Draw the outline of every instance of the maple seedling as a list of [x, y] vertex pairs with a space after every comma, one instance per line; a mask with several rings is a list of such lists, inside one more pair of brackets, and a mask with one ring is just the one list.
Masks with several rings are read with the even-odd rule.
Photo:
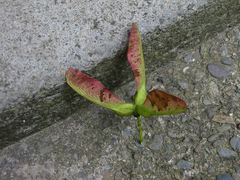
[[140, 143], [142, 144], [143, 140], [142, 133], [142, 129], [140, 115], [146, 118], [156, 115], [167, 115], [181, 113], [185, 112], [187, 110], [187, 106], [185, 102], [181, 99], [170, 94], [164, 92], [157, 89], [153, 90], [147, 95], [145, 85], [145, 68], [142, 48], [141, 37], [137, 26], [134, 22], [131, 28], [131, 32], [129, 42], [127, 57], [132, 69], [135, 79], [137, 86], [137, 91], [133, 98], [135, 104], [126, 103], [118, 98], [107, 89], [98, 81], [88, 76], [77, 70], [73, 69], [69, 69], [66, 73], [66, 80], [69, 85], [77, 92], [82, 96], [91, 101], [99, 105], [112, 111], [118, 115], [123, 116], [128, 116], [132, 115], [138, 118], [138, 122], [140, 134]]

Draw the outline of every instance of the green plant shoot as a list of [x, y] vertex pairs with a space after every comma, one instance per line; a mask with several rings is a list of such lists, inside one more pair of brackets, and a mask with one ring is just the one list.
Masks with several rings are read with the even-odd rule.
[[137, 86], [137, 91], [134, 97], [134, 104], [126, 103], [118, 98], [107, 89], [98, 81], [88, 76], [77, 70], [73, 69], [69, 69], [66, 73], [66, 80], [69, 85], [77, 92], [82, 96], [91, 101], [99, 105], [112, 111], [118, 115], [123, 116], [127, 116], [134, 115], [138, 120], [139, 129], [140, 133], [140, 143], [143, 143], [141, 120], [140, 115], [146, 118], [156, 115], [165, 115], [181, 113], [185, 112], [187, 110], [187, 106], [185, 102], [181, 99], [172, 95], [156, 89], [151, 91], [147, 96], [145, 84], [145, 69], [142, 46], [140, 33], [137, 26], [134, 22], [131, 28], [131, 32], [129, 42], [129, 47], [127, 55], [129, 63], [130, 63]]

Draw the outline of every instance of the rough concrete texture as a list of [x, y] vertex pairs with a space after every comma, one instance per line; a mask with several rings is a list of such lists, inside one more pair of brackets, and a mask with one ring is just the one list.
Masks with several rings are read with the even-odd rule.
[[[147, 65], [147, 90], [160, 89], [184, 99], [188, 105], [188, 110], [183, 114], [164, 116], [156, 116], [149, 118], [142, 118], [143, 134], [144, 140], [143, 145], [139, 145], [139, 134], [136, 117], [120, 117], [94, 104], [85, 108], [63, 121], [59, 122], [0, 151], [0, 180], [19, 179], [60, 179], [79, 180], [83, 179], [102, 180], [120, 180], [124, 179], [139, 180], [169, 180], [173, 179], [182, 180], [222, 180], [231, 179], [238, 180], [240, 176], [240, 129], [236, 128], [240, 121], [239, 105], [240, 99], [240, 22], [235, 26], [229, 26], [226, 30], [203, 42], [195, 45], [191, 48], [182, 49], [178, 48], [174, 60], [153, 70]], [[127, 102], [132, 102], [126, 92], [137, 90], [135, 82], [131, 80], [113, 93]], [[217, 65], [214, 68], [225, 67], [230, 68], [231, 72], [225, 79], [218, 78], [223, 72], [219, 71], [216, 78], [209, 73], [215, 68], [208, 69], [209, 64]], [[221, 63], [222, 59], [231, 58], [232, 65], [225, 65]]]
[[22, 101], [25, 96], [29, 97], [38, 92], [42, 88], [49, 88], [63, 83], [66, 70], [72, 66], [81, 70], [90, 70], [105, 58], [112, 58], [118, 51], [123, 49], [127, 44], [129, 28], [132, 22], [136, 22], [139, 26], [142, 35], [156, 28], [156, 26], [165, 27], [171, 23], [176, 19], [181, 19], [184, 14], [194, 12], [198, 8], [208, 2], [208, 0], [199, 0], [149, 1], [142, 0], [136, 1], [103, 1], [93, 0], [95, 1], [83, 0], [79, 1], [73, 0], [56, 0], [10, 1], [4, 0], [1, 4], [0, 10], [1, 32], [1, 56], [0, 77], [1, 81], [0, 98], [0, 112], [7, 104]]
[[[188, 6], [188, 10], [184, 13], [180, 14], [179, 18], [175, 19], [174, 22], [163, 29], [157, 28], [153, 31], [143, 35], [144, 57], [145, 55], [147, 69], [146, 70], [147, 73], [153, 71], [176, 58], [178, 50], [192, 47], [214, 36], [228, 27], [236, 25], [239, 21], [239, 2], [234, 0], [222, 0], [220, 1], [211, 1], [205, 6], [201, 7], [194, 12], [194, 6]], [[15, 102], [10, 106], [5, 107], [0, 115], [0, 148], [5, 147], [29, 135], [39, 131], [55, 123], [68, 117], [78, 111], [83, 112], [81, 109], [88, 106], [89, 102], [82, 98], [69, 87], [65, 82], [63, 85], [60, 79], [57, 85], [51, 84], [52, 88], [43, 87], [35, 91], [27, 91], [19, 99], [20, 102]], [[105, 86], [111, 90], [118, 88], [129, 82], [133, 79], [131, 69], [126, 57], [127, 46], [111, 58], [105, 59], [92, 69], [86, 72], [91, 76], [101, 81]], [[9, 88], [15, 84], [9, 84], [3, 83], [5, 89]], [[65, 71], [61, 73], [58, 77], [63, 80]], [[129, 26], [127, 29], [129, 32], [131, 23], [129, 21]], [[66, 3], [59, 3], [64, 7]], [[3, 93], [13, 92], [7, 90]], [[190, 17], [187, 12], [192, 12]], [[9, 74], [14, 71], [8, 71], [8, 78]], [[141, 30], [141, 24], [138, 24]], [[70, 2], [66, 4], [72, 4]], [[74, 67], [79, 69], [79, 67]]]

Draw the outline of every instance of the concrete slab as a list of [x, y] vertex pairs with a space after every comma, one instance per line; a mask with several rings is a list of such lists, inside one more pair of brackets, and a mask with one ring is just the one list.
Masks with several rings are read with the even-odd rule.
[[[63, 25], [68, 22], [63, 21], [64, 17], [76, 7], [74, 1], [54, 1], [54, 5], [47, 1], [15, 2], [11, 4], [7, 2], [2, 3], [1, 10], [2, 30], [1, 39], [1, 69], [1, 104], [4, 108], [0, 114], [0, 148], [5, 147], [23, 138], [39, 131], [51, 125], [68, 117], [78, 111], [85, 113], [81, 109], [89, 105], [89, 102], [82, 98], [69, 87], [64, 81], [65, 70], [71, 67], [86, 70], [97, 63], [94, 59], [95, 55], [91, 53], [85, 56], [93, 57], [87, 66], [83, 65], [82, 60], [78, 56], [83, 45], [78, 47], [80, 34], [89, 32], [83, 32], [76, 27], [76, 36], [66, 35], [67, 33], [74, 34], [70, 27], [73, 24]], [[155, 28], [155, 30], [146, 34], [144, 29], [152, 28], [145, 23], [155, 22], [154, 12], [145, 22], [136, 19], [137, 15], [131, 17], [125, 28], [116, 25], [119, 33], [117, 34], [113, 33], [114, 38], [109, 35], [99, 42], [107, 46], [105, 40], [111, 44], [110, 41], [121, 33], [126, 35], [125, 40], [117, 38], [120, 43], [116, 45], [114, 52], [109, 56], [105, 54], [105, 57], [115, 57], [103, 59], [98, 53], [98, 55], [102, 61], [96, 66], [86, 72], [91, 76], [96, 78], [111, 90], [118, 88], [134, 79], [126, 57], [128, 33], [130, 29], [130, 24], [134, 21], [138, 23], [143, 39], [143, 45], [146, 68], [146, 74], [151, 72], [162, 66], [172, 60], [177, 56], [178, 51], [195, 45], [223, 31], [226, 27], [231, 26], [239, 22], [239, 2], [232, 0], [223, 0], [219, 1], [209, 1], [206, 6], [202, 6], [197, 2], [196, 6], [200, 7], [196, 10], [193, 5], [186, 7], [184, 6], [190, 2], [186, 1], [176, 14], [165, 18], [165, 24], [157, 22], [162, 28]], [[94, 19], [88, 19], [83, 28], [89, 23], [89, 31], [94, 32], [106, 32], [101, 30], [100, 26], [94, 24]], [[62, 29], [51, 31], [43, 26], [55, 28], [50, 22], [56, 23], [61, 20]], [[135, 9], [137, 14], [147, 9], [139, 8], [141, 4], [134, 4], [133, 2], [131, 9]], [[96, 42], [91, 41], [85, 41], [91, 44], [92, 49], [88, 49], [88, 53], [97, 48], [94, 44], [98, 41], [94, 36]], [[70, 21], [73, 23], [81, 17], [77, 16]], [[66, 11], [57, 11], [59, 6]], [[78, 7], [72, 13], [78, 14]], [[171, 6], [167, 6], [164, 8], [171, 10]], [[146, 8], [152, 5], [149, 1]], [[54, 19], [59, 14], [59, 20]], [[35, 34], [30, 37], [26, 34]], [[101, 20], [103, 25], [106, 20]], [[44, 21], [50, 17], [50, 21]], [[42, 18], [38, 15], [42, 13]], [[75, 38], [75, 43], [71, 38]], [[170, 21], [175, 23], [168, 24]], [[31, 38], [28, 42], [27, 37]], [[159, 3], [158, 0], [153, 3]], [[58, 47], [62, 47], [59, 51]], [[11, 31], [15, 33], [8, 33]]]
[[146, 33], [154, 30], [158, 26], [162, 29], [176, 20], [182, 19], [184, 15], [192, 13], [202, 6], [206, 4], [209, 0], [203, 0], [199, 1], [195, 0], [153, 1], [140, 0], [138, 1], [95, 1], [83, 0], [79, 1], [73, 0], [59, 0], [51, 1], [45, 0], [41, 1], [35, 0], [29, 2], [21, 0], [12, 2], [5, 0], [1, 3], [0, 11], [1, 31], [1, 46], [0, 50], [1, 56], [0, 77], [1, 81], [0, 88], [0, 112], [8, 105], [23, 101], [22, 98], [31, 96], [39, 92], [41, 88], [50, 88], [56, 85], [62, 84], [65, 80], [64, 76], [67, 69], [71, 67], [81, 70], [88, 70], [94, 67], [105, 58], [111, 58], [127, 45], [128, 38], [128, 34], [132, 22], [136, 22], [139, 27], [143, 38]]

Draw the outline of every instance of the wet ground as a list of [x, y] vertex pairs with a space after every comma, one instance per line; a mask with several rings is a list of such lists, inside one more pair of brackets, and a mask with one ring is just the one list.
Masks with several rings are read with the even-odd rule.
[[[50, 127], [15, 144], [4, 149], [0, 153], [0, 179], [97, 179], [112, 180], [129, 179], [133, 180], [142, 179], [152, 179], [156, 180], [169, 179], [216, 179], [220, 180], [231, 179], [240, 180], [240, 131], [237, 127], [240, 122], [239, 104], [240, 100], [240, 74], [239, 70], [240, 54], [240, 26], [229, 28], [215, 37], [198, 45], [192, 49], [185, 51], [175, 50], [178, 54], [177, 58], [156, 71], [152, 71], [146, 67], [147, 79], [147, 90], [159, 89], [182, 98], [188, 104], [188, 110], [182, 114], [166, 116], [155, 116], [151, 118], [142, 118], [144, 141], [143, 145], [139, 145], [139, 135], [136, 117], [120, 117], [94, 104], [89, 107], [82, 113], [76, 113], [66, 120], [55, 124]], [[125, 101], [131, 102], [130, 96], [136, 89], [134, 80], [113, 93]]]

